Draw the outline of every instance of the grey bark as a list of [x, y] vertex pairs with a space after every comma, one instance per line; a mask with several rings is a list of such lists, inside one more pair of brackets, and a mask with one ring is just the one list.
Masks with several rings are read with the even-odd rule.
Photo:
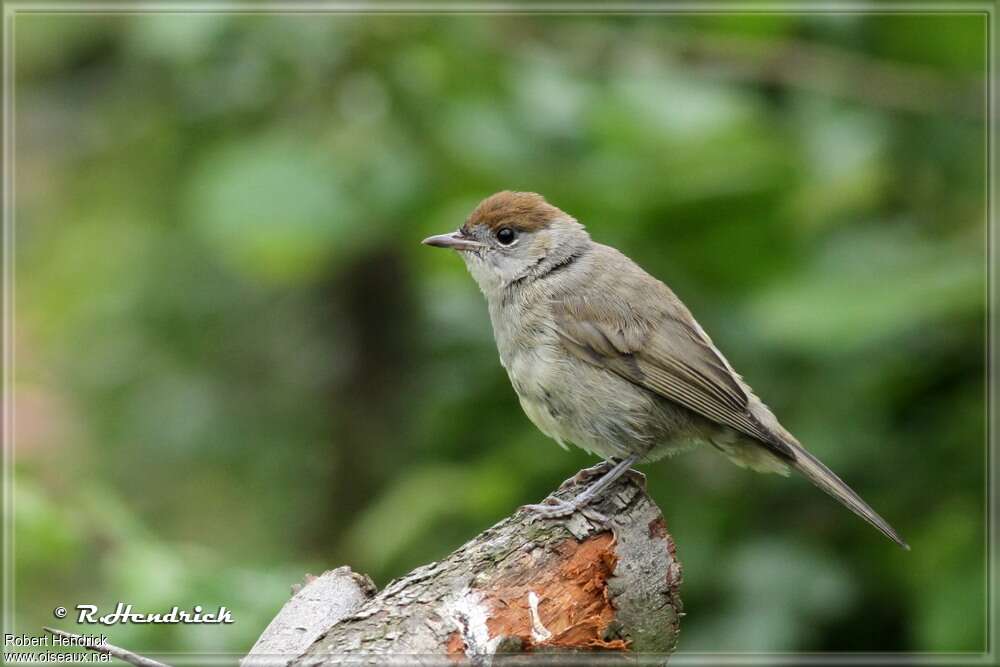
[[295, 657], [300, 655], [327, 630], [362, 606], [375, 592], [375, 587], [369, 578], [353, 572], [347, 566], [326, 572], [318, 577], [307, 576], [303, 584], [295, 587], [294, 594], [268, 626], [249, 653], [240, 663], [240, 667], [262, 667], [268, 665], [286, 665]]
[[[446, 664], [453, 661], [493, 664], [517, 663], [531, 653], [533, 661], [570, 659], [574, 663], [597, 655], [603, 663], [617, 658], [634, 661], [638, 655], [663, 662], [676, 645], [682, 608], [679, 593], [681, 569], [661, 513], [645, 492], [643, 476], [633, 472], [623, 477], [593, 506], [563, 519], [542, 519], [525, 509], [496, 524], [441, 561], [422, 566], [375, 594], [370, 582], [342, 568], [308, 583], [281, 611], [244, 661], [245, 665], [274, 664], [300, 666], [355, 664]], [[566, 500], [578, 492], [573, 478], [552, 495]]]

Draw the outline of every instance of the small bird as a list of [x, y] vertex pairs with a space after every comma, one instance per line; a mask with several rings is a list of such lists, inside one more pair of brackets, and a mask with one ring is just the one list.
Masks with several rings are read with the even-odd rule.
[[910, 549], [897, 532], [834, 473], [809, 452], [782, 425], [733, 368], [673, 291], [616, 249], [593, 241], [583, 225], [536, 193], [503, 191], [484, 199], [456, 232], [429, 237], [423, 244], [457, 250], [487, 300], [499, 356], [526, 415], [545, 434], [564, 447], [568, 441], [606, 460], [586, 476], [598, 478], [570, 501], [552, 499], [528, 507], [551, 519], [584, 509], [634, 464], [651, 462], [700, 442], [710, 445], [743, 468], [786, 475], [793, 468], [902, 547]]

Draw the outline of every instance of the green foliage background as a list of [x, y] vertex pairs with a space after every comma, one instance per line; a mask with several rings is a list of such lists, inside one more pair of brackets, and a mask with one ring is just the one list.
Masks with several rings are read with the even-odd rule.
[[539, 191], [675, 288], [737, 367], [788, 427], [894, 524], [914, 547], [905, 554], [802, 480], [753, 475], [704, 450], [645, 468], [685, 564], [683, 650], [977, 651], [984, 647], [985, 18], [974, 15], [489, 16], [23, 15], [16, 18], [16, 598], [18, 631], [35, 632], [58, 605], [131, 603], [139, 610], [228, 605], [238, 622], [227, 627], [120, 626], [112, 640], [136, 650], [246, 650], [304, 574], [347, 563], [380, 583], [449, 552], [523, 503], [535, 502], [592, 458], [553, 446], [524, 417], [497, 359], [484, 303], [457, 257], [418, 245], [423, 236], [456, 228], [479, 199], [502, 188]]

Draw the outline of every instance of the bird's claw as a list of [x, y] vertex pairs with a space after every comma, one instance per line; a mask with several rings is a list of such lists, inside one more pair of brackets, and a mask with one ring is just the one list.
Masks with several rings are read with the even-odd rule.
[[641, 488], [646, 489], [646, 475], [640, 471], [633, 468], [630, 468], [625, 474], [630, 478], [636, 482]]
[[560, 491], [573, 486], [581, 486], [586, 484], [596, 478], [600, 477], [608, 472], [614, 465], [608, 461], [604, 461], [592, 467], [582, 469], [571, 478], [565, 481], [559, 488]]
[[562, 518], [573, 514], [578, 508], [574, 503], [565, 501], [550, 497], [541, 503], [537, 504], [527, 504], [522, 508], [536, 513], [539, 517], [547, 519]]

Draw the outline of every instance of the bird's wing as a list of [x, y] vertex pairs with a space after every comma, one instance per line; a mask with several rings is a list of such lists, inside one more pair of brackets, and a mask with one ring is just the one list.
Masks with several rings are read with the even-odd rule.
[[[766, 426], [754, 415], [748, 389], [684, 306], [668, 287], [620, 255], [612, 260], [595, 264], [585, 297], [565, 291], [551, 296], [553, 326], [567, 350], [584, 361], [605, 369], [715, 422], [725, 425], [758, 441], [771, 452], [801, 472], [815, 484], [905, 548], [909, 548], [896, 531], [845, 483], [790, 436], [783, 437]], [[613, 253], [610, 248], [598, 246], [598, 252]], [[597, 270], [613, 264], [617, 271]]]
[[[638, 307], [628, 296], [633, 290], [606, 290], [596, 304], [592, 292], [586, 299], [574, 296], [557, 297], [551, 302], [556, 332], [568, 350], [586, 362], [605, 368], [642, 387], [689, 409], [715, 422], [728, 426], [761, 442], [784, 458], [795, 457], [788, 445], [762, 425], [750, 412], [748, 395], [735, 373], [681, 303], [666, 286], [656, 281], [656, 289], [662, 292], [662, 303], [651, 307]], [[650, 283], [645, 283], [643, 291], [648, 295]]]

